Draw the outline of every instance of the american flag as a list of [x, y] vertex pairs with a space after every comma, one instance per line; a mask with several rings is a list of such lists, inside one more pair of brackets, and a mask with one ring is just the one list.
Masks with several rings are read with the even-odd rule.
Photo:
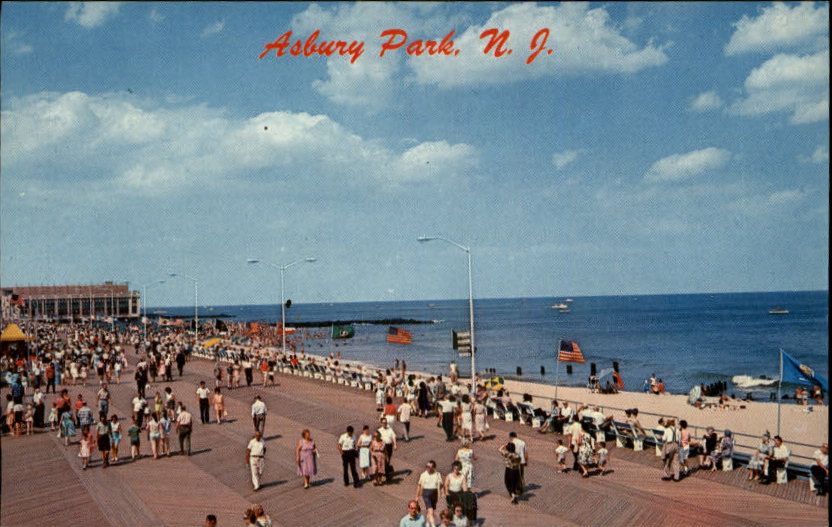
[[16, 306], [23, 307], [25, 304], [25, 300], [23, 294], [12, 294], [10, 302], [11, 304]]
[[403, 344], [412, 344], [412, 335], [409, 331], [391, 326], [389, 327], [386, 339], [388, 343]]
[[585, 359], [577, 342], [573, 341], [567, 341], [561, 340], [559, 345], [558, 356], [558, 360], [562, 362], [568, 362], [585, 363]]

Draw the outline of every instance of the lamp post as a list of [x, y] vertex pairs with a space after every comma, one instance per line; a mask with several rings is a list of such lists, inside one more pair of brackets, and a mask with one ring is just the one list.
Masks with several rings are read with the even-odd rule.
[[420, 236], [416, 240], [423, 243], [435, 240], [440, 240], [455, 246], [464, 251], [467, 255], [468, 282], [469, 302], [469, 327], [471, 343], [471, 395], [474, 396], [476, 391], [476, 367], [475, 356], [476, 352], [475, 341], [474, 316], [472, 282], [472, 269], [471, 252], [470, 248], [451, 240], [441, 236]]
[[142, 285], [142, 298], [143, 320], [143, 340], [147, 341], [147, 316], [146, 316], [147, 298], [146, 291], [149, 286], [151, 286], [165, 283], [165, 280], [159, 280]]
[[195, 352], [198, 345], [198, 283], [197, 279], [191, 276], [181, 273], [170, 273], [169, 276], [172, 277], [182, 277], [188, 279], [192, 281], [194, 285], [194, 320], [195, 324], [194, 331], [195, 338], [194, 343], [194, 350]]
[[281, 284], [281, 325], [282, 351], [285, 356], [286, 351], [286, 341], [285, 336], [286, 332], [285, 317], [285, 309], [286, 309], [284, 296], [285, 272], [288, 268], [296, 264], [305, 262], [308, 263], [312, 263], [316, 261], [316, 258], [311, 257], [299, 259], [284, 265], [279, 265], [257, 259], [248, 259], [247, 264], [256, 264], [261, 263], [280, 270]]

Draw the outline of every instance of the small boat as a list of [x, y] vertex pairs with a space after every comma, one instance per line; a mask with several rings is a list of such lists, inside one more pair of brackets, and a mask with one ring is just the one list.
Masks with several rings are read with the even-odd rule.
[[789, 310], [785, 308], [779, 307], [775, 307], [770, 309], [769, 308], [768, 314], [773, 315], [787, 315], [789, 314]]
[[564, 314], [572, 312], [567, 308], [562, 308], [558, 310], [558, 312]]
[[566, 301], [564, 302], [569, 303], [573, 302], [573, 298], [568, 298], [564, 300]]
[[558, 304], [554, 304], [550, 307], [553, 309], [564, 310], [564, 309], [568, 310], [569, 308], [569, 306], [565, 303], [556, 303]]

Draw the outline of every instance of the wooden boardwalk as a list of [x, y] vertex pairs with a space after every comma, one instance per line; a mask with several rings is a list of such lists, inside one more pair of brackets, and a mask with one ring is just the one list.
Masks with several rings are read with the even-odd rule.
[[[177, 398], [184, 401], [196, 418], [193, 435], [193, 456], [154, 460], [149, 457], [101, 469], [99, 458], [86, 472], [80, 469], [77, 443], [66, 449], [53, 432], [2, 440], [2, 526], [38, 525], [199, 526], [207, 513], [217, 514], [221, 526], [240, 525], [243, 510], [252, 504], [261, 502], [277, 526], [395, 526], [406, 511], [406, 501], [414, 496], [418, 477], [428, 459], [435, 459], [442, 473], [446, 473], [458, 445], [446, 442], [434, 419], [414, 419], [411, 443], [401, 442], [392, 460], [398, 475], [394, 484], [356, 489], [342, 485], [340, 458], [335, 447], [336, 438], [349, 423], [359, 430], [363, 424], [373, 425], [378, 418], [371, 393], [309, 379], [280, 375], [278, 388], [251, 387], [224, 392], [232, 423], [200, 425], [194, 391], [200, 379], [211, 385], [211, 362], [195, 360], [187, 364], [185, 376], [170, 384]], [[827, 525], [828, 500], [810, 494], [805, 480], [764, 487], [744, 481], [744, 472], [697, 473], [678, 483], [660, 481], [659, 461], [651, 451], [611, 450], [613, 473], [584, 479], [574, 474], [558, 474], [553, 454], [555, 435], [541, 435], [518, 423], [492, 422], [491, 440], [475, 444], [475, 487], [478, 492], [481, 526], [628, 525], [729, 525], [744, 526], [769, 525], [812, 526]], [[496, 450], [513, 429], [528, 442], [531, 463], [527, 472], [528, 493], [517, 507], [510, 504], [502, 483], [503, 464]], [[254, 493], [244, 461], [245, 446], [251, 436], [250, 404], [255, 394], [261, 394], [269, 409], [266, 426], [267, 450], [263, 489]], [[294, 448], [303, 428], [310, 428], [321, 452], [318, 477], [311, 489], [305, 490], [295, 473]], [[131, 382], [112, 387], [111, 411], [127, 417], [136, 386]], [[73, 398], [80, 391], [91, 401], [97, 387], [69, 388]], [[168, 384], [158, 384], [147, 389], [150, 396]], [[143, 454], [149, 454], [149, 447], [143, 437]], [[129, 450], [122, 442], [122, 459]]]

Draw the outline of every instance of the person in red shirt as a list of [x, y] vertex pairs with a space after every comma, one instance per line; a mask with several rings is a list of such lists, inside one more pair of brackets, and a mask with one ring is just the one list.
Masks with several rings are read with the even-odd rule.
[[393, 398], [388, 396], [386, 399], [386, 403], [383, 408], [383, 418], [387, 419], [388, 423], [394, 423], [396, 420], [396, 416], [398, 412], [398, 408], [393, 402]]

